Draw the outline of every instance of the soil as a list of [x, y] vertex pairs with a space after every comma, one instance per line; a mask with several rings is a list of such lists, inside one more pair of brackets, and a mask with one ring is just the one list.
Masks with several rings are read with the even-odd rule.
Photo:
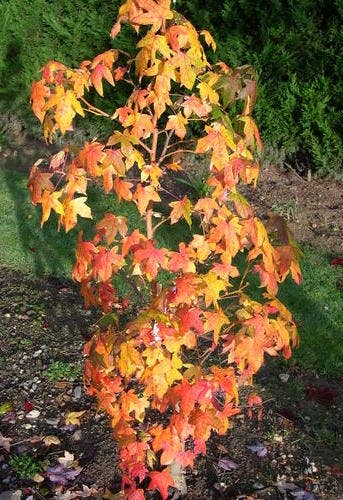
[[[3, 268], [0, 272], [1, 299], [0, 312], [2, 319], [0, 365], [0, 406], [9, 403], [12, 407], [0, 416], [2, 435], [11, 438], [10, 453], [0, 449], [0, 491], [22, 491], [22, 498], [65, 498], [58, 496], [60, 491], [80, 492], [83, 484], [94, 488], [90, 498], [106, 498], [105, 491], [118, 492], [120, 487], [120, 476], [117, 466], [116, 451], [106, 417], [97, 413], [94, 400], [84, 393], [81, 378], [71, 381], [65, 379], [57, 381], [50, 380], [46, 371], [53, 361], [77, 365], [82, 357], [82, 346], [95, 318], [83, 309], [77, 289], [71, 282], [52, 279], [33, 279]], [[343, 499], [343, 448], [341, 423], [343, 419], [343, 381], [316, 377], [315, 373], [303, 373], [282, 363], [268, 362], [259, 375], [254, 390], [264, 397], [264, 415], [260, 421], [255, 417], [250, 421], [245, 413], [235, 418], [233, 431], [224, 436], [213, 436], [209, 443], [208, 454], [197, 461], [195, 469], [186, 475], [189, 492], [185, 499], [286, 498], [282, 490], [290, 494], [300, 491], [315, 495], [301, 498]], [[20, 479], [9, 463], [9, 457], [26, 451], [37, 461], [44, 461], [46, 469], [57, 465], [57, 460], [69, 451], [82, 469], [79, 475], [64, 488], [59, 488], [43, 474], [44, 482], [36, 483], [31, 479]], [[80, 425], [66, 425], [66, 415], [70, 412], [84, 411], [80, 418]], [[265, 447], [266, 455], [260, 457], [247, 447], [256, 444]], [[60, 444], [44, 445], [44, 436], [58, 436]], [[251, 388], [242, 388], [243, 401], [246, 392]], [[226, 471], [223, 466], [233, 467]]]
[[[116, 450], [105, 415], [97, 413], [95, 401], [85, 394], [81, 375], [82, 348], [96, 318], [84, 309], [77, 288], [72, 282], [49, 278], [35, 279], [6, 268], [0, 268], [0, 316], [1, 320], [0, 345], [0, 490], [0, 499], [85, 498], [120, 498], [120, 473], [118, 469]], [[269, 360], [258, 375], [253, 391], [263, 396], [263, 418], [259, 421], [256, 414], [249, 420], [245, 411], [234, 419], [234, 429], [223, 436], [211, 436], [207, 455], [199, 459], [194, 470], [186, 473], [188, 492], [184, 499], [282, 499], [289, 498], [343, 500], [343, 380], [320, 377], [311, 372], [304, 372], [281, 361]], [[290, 169], [282, 172], [271, 166], [262, 169], [259, 186], [248, 194], [262, 218], [272, 208], [288, 219], [298, 241], [319, 246], [337, 256], [342, 256], [343, 210], [343, 186], [332, 180], [314, 179], [309, 182]], [[36, 462], [43, 462], [44, 470], [33, 479], [20, 478], [20, 468], [13, 466], [13, 457], [27, 452]], [[76, 473], [61, 486], [54, 482], [48, 468], [56, 466], [66, 452], [72, 453], [68, 467]], [[62, 373], [61, 380], [50, 380], [47, 370], [57, 360], [65, 366], [79, 366], [79, 374], [73, 380]], [[1, 151], [0, 165], [18, 164], [18, 154], [21, 158], [21, 165], [28, 165], [26, 158], [12, 147]], [[73, 425], [65, 423], [69, 412], [84, 412]], [[241, 396], [243, 400], [251, 388], [243, 387]], [[31, 143], [31, 153], [36, 148]]]

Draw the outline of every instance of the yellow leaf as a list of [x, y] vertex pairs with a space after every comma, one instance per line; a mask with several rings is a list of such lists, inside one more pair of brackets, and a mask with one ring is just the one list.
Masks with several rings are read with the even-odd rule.
[[211, 104], [218, 104], [219, 100], [219, 96], [218, 94], [207, 82], [203, 81], [197, 85], [198, 90], [199, 88], [201, 99], [204, 101], [208, 100]]
[[42, 210], [41, 228], [44, 223], [48, 220], [52, 209], [58, 214], [63, 215], [64, 213], [64, 209], [62, 204], [59, 200], [62, 194], [62, 191], [56, 191], [51, 193], [45, 189], [41, 198]]
[[8, 402], [5, 402], [0, 405], [0, 415], [2, 415], [12, 410], [13, 406], [12, 407], [12, 403]]
[[204, 36], [205, 40], [205, 41], [207, 45], [212, 47], [213, 51], [216, 51], [216, 43], [213, 38], [211, 34], [207, 30], [203, 30], [199, 33]]
[[216, 272], [211, 271], [204, 275], [202, 277], [206, 285], [205, 292], [205, 303], [207, 307], [212, 303], [218, 309], [218, 304], [217, 300], [219, 299], [221, 291], [225, 291], [227, 287], [227, 283], [225, 281], [218, 278]]
[[176, 135], [180, 138], [183, 139], [185, 136], [187, 131], [185, 125], [187, 125], [188, 121], [181, 113], [176, 114], [178, 115], [171, 115], [168, 117], [168, 121], [166, 125], [166, 130], [174, 130]]
[[77, 215], [87, 218], [92, 218], [91, 209], [84, 203], [87, 201], [87, 197], [80, 197], [70, 200], [66, 199], [64, 203], [64, 213], [61, 217], [61, 222], [64, 226], [66, 231], [67, 232], [75, 226], [77, 222]]
[[143, 365], [143, 360], [139, 352], [130, 341], [121, 343], [120, 354], [118, 362], [118, 367], [120, 372], [122, 376], [126, 377], [130, 377], [137, 372], [141, 372]]
[[190, 227], [192, 223], [191, 218], [192, 205], [190, 201], [187, 197], [186, 195], [182, 200], [169, 203], [169, 206], [173, 209], [170, 215], [171, 224], [175, 223], [183, 217]]
[[62, 443], [61, 442], [60, 439], [56, 436], [52, 435], [48, 435], [43, 438], [43, 441], [46, 446], [54, 445], [58, 445]]
[[65, 424], [68, 425], [80, 425], [80, 417], [85, 413], [85, 409], [84, 411], [74, 412], [68, 412], [65, 417]]

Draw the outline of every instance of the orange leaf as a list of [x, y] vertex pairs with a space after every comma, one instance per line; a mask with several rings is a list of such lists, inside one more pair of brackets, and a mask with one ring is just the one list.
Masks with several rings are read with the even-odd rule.
[[170, 474], [167, 468], [160, 472], [156, 471], [150, 472], [150, 476], [151, 480], [149, 484], [148, 489], [149, 490], [157, 489], [160, 493], [163, 500], [167, 500], [168, 496], [168, 488], [174, 486], [174, 481]]
[[46, 100], [50, 95], [50, 89], [44, 84], [42, 80], [32, 84], [31, 91], [30, 99], [32, 104], [32, 108], [34, 113], [42, 124], [46, 111], [42, 109], [44, 108]]
[[114, 240], [118, 232], [123, 238], [127, 233], [127, 221], [126, 217], [120, 216], [116, 216], [112, 213], [106, 213], [103, 219], [100, 220], [96, 225], [96, 230], [103, 235], [108, 245], [110, 245]]
[[179, 244], [179, 252], [170, 252], [169, 257], [168, 269], [173, 272], [177, 272], [182, 270], [183, 273], [194, 273], [196, 270], [194, 260], [196, 256], [195, 251], [191, 248], [186, 246], [184, 242]]
[[49, 191], [45, 190], [41, 198], [42, 210], [41, 228], [45, 222], [49, 219], [50, 213], [52, 209], [58, 214], [63, 215], [64, 213], [64, 209], [62, 204], [59, 200], [62, 194], [62, 191], [57, 191], [50, 193]]
[[78, 240], [76, 250], [76, 262], [74, 265], [72, 275], [73, 279], [80, 281], [87, 277], [87, 273], [88, 267], [92, 261], [96, 248], [92, 242], [88, 241], [82, 241], [83, 233], [81, 230], [78, 236]]
[[258, 407], [258, 412], [257, 416], [258, 420], [262, 420], [262, 401], [261, 397], [254, 393], [249, 395], [248, 400], [248, 416], [250, 419], [254, 416], [252, 411], [254, 407]]
[[190, 227], [192, 223], [191, 218], [192, 205], [190, 201], [187, 197], [188, 196], [184, 196], [184, 197], [181, 201], [177, 201], [169, 203], [169, 206], [173, 208], [170, 215], [171, 224], [173, 224], [179, 221], [183, 216]]
[[184, 110], [184, 114], [188, 119], [193, 112], [199, 117], [203, 117], [208, 116], [209, 112], [211, 111], [211, 107], [208, 103], [204, 102], [198, 97], [193, 94], [190, 96], [185, 96], [182, 106]]
[[114, 84], [114, 80], [111, 72], [109, 68], [102, 63], [99, 63], [92, 72], [91, 79], [92, 82], [99, 95], [103, 96], [103, 87], [102, 80], [103, 78], [113, 86]]
[[61, 222], [64, 227], [66, 232], [67, 232], [75, 226], [77, 222], [77, 215], [86, 218], [92, 218], [91, 211], [90, 207], [86, 206], [87, 197], [80, 197], [70, 200], [65, 200], [63, 204], [64, 206], [64, 213], [61, 217]]
[[131, 23], [134, 25], [152, 25], [151, 32], [156, 33], [160, 29], [167, 19], [173, 19], [173, 14], [170, 8], [170, 0], [158, 0], [158, 2], [154, 0], [137, 0], [137, 5], [145, 11], [136, 15], [131, 18]]
[[92, 272], [94, 279], [104, 282], [108, 281], [124, 264], [124, 260], [122, 256], [117, 253], [117, 247], [114, 247], [109, 250], [101, 246], [97, 248], [97, 252], [93, 254], [92, 267]]
[[174, 130], [176, 135], [180, 138], [183, 139], [185, 136], [187, 131], [185, 125], [187, 125], [188, 121], [181, 113], [176, 114], [178, 115], [169, 115], [167, 124], [166, 125], [166, 130]]
[[156, 248], [151, 240], [148, 240], [142, 244], [142, 246], [135, 251], [133, 257], [133, 264], [139, 264], [140, 271], [139, 274], [145, 274], [148, 280], [150, 281], [156, 278], [159, 270], [166, 267], [166, 258], [167, 250], [163, 248], [161, 249]]
[[41, 201], [42, 191], [46, 190], [50, 192], [53, 191], [54, 187], [53, 183], [50, 180], [53, 174], [51, 173], [43, 173], [39, 170], [38, 166], [43, 160], [38, 160], [31, 169], [27, 185], [31, 193], [31, 202], [35, 205]]
[[105, 155], [104, 149], [104, 145], [100, 143], [95, 141], [96, 142], [86, 143], [83, 149], [79, 152], [78, 158], [80, 162], [82, 167], [92, 176], [97, 176], [101, 174], [98, 168], [98, 164], [104, 159]]
[[152, 185], [143, 186], [141, 183], [138, 183], [133, 198], [137, 202], [137, 206], [140, 213], [142, 216], [146, 213], [149, 203], [153, 201], [158, 202], [162, 200]]
[[123, 199], [129, 202], [132, 198], [132, 194], [131, 189], [133, 185], [131, 182], [124, 181], [118, 177], [116, 177], [114, 181], [114, 191], [116, 192], [118, 199], [119, 202]]

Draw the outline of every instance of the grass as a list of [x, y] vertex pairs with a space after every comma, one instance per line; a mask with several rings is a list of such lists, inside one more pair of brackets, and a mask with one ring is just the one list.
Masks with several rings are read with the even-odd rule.
[[[330, 256], [319, 250], [305, 247], [302, 264], [303, 282], [299, 287], [289, 279], [280, 287], [280, 297], [292, 311], [299, 325], [300, 347], [295, 350], [292, 362], [301, 365], [303, 369], [315, 370], [319, 373], [330, 375], [343, 375], [343, 322], [342, 291], [335, 285], [342, 277], [342, 268], [330, 266]], [[0, 202], [1, 218], [0, 235], [2, 246], [0, 256], [0, 264], [34, 276], [51, 275], [59, 277], [70, 277], [71, 267], [74, 260], [74, 253], [77, 231], [56, 233], [56, 219], [50, 221], [40, 230], [40, 208], [31, 206], [26, 186], [26, 173], [0, 169]], [[123, 203], [119, 207], [115, 205], [112, 197], [103, 195], [94, 187], [89, 194], [89, 201], [96, 219], [110, 209], [127, 216], [130, 228], [142, 226], [139, 214], [133, 206]], [[177, 224], [172, 227], [163, 224], [157, 234], [160, 245], [175, 248], [177, 239], [189, 240], [190, 233], [186, 224]], [[79, 228], [84, 230], [86, 237], [91, 235], [91, 221], [82, 219]]]

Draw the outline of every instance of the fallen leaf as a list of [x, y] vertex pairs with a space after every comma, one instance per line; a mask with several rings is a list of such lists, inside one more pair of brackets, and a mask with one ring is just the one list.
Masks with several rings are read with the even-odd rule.
[[267, 454], [267, 449], [264, 445], [259, 442], [257, 442], [253, 445], [251, 445], [247, 446], [248, 449], [253, 452], [257, 454], [257, 456], [261, 457], [265, 457]]
[[69, 467], [74, 461], [74, 455], [67, 451], [65, 451], [64, 456], [65, 457], [60, 457], [58, 458], [58, 462], [64, 467]]
[[254, 393], [249, 395], [248, 400], [248, 415], [249, 419], [253, 419], [253, 410], [257, 408], [258, 408], [257, 415], [257, 419], [260, 420], [262, 419], [262, 401], [261, 397]]
[[12, 441], [12, 439], [11, 438], [7, 438], [1, 434], [0, 435], [0, 448], [4, 448], [8, 453], [10, 450], [10, 441]]
[[47, 435], [49, 436], [45, 436], [43, 440], [45, 445], [48, 446], [53, 445], [57, 445], [61, 444], [61, 443], [60, 439], [56, 436], [52, 435]]
[[332, 260], [331, 258], [330, 265], [337, 266], [343, 266], [343, 258], [333, 258]]
[[337, 395], [337, 393], [333, 388], [322, 386], [307, 385], [306, 388], [307, 398], [311, 400], [316, 400], [320, 402], [331, 406], [334, 401], [334, 399]]
[[300, 500], [316, 500], [316, 498], [312, 493], [305, 490], [299, 489], [298, 490], [292, 491], [290, 493], [292, 497], [297, 499]]
[[39, 417], [41, 412], [39, 410], [33, 409], [26, 414], [26, 418], [30, 420], [35, 420]]
[[5, 402], [0, 405], [0, 415], [3, 415], [11, 411], [13, 407], [12, 408], [12, 403], [8, 402]]
[[80, 425], [80, 417], [85, 413], [85, 409], [84, 411], [74, 412], [68, 412], [65, 417], [65, 421], [66, 425]]
[[41, 475], [37, 473], [33, 478], [33, 481], [37, 483], [42, 483], [44, 481], [44, 477]]
[[33, 404], [31, 402], [27, 401], [25, 401], [24, 405], [24, 409], [25, 413], [26, 413], [30, 412], [33, 408]]
[[[1, 422], [10, 422], [15, 420], [16, 416], [16, 412], [14, 410], [12, 411], [5, 412], [4, 416], [1, 420], [3, 421]], [[1, 416], [1, 411], [0, 414]]]
[[238, 464], [231, 460], [226, 458], [220, 458], [218, 461], [218, 466], [227, 471], [234, 470], [238, 468]]
[[82, 469], [78, 470], [70, 468], [66, 468], [61, 465], [58, 465], [54, 467], [48, 467], [47, 472], [47, 476], [51, 482], [65, 486], [69, 482], [67, 481], [74, 480], [80, 473]]

